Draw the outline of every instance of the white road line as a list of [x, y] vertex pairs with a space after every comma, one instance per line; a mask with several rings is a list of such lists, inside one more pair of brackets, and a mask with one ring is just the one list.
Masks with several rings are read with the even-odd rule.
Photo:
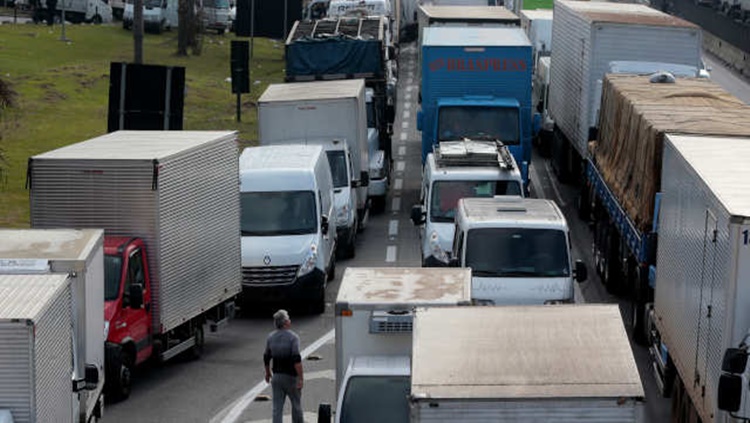
[[405, 169], [405, 161], [397, 161], [396, 164], [396, 171], [399, 172], [403, 172]]
[[[312, 422], [317, 421], [318, 417], [316, 412], [303, 411], [303, 420], [307, 422]], [[272, 418], [266, 418], [268, 419], [253, 420], [242, 422], [245, 423], [272, 423]], [[283, 417], [283, 422], [291, 422], [291, 415], [289, 411], [286, 411], [286, 413]]]
[[411, 100], [411, 92], [407, 92], [405, 95], [404, 99], [408, 101]]
[[545, 198], [545, 193], [541, 184], [541, 180], [536, 170], [536, 166], [529, 166], [530, 172], [529, 178], [530, 178], [532, 194], [533, 192], [537, 198]]
[[397, 251], [397, 247], [395, 246], [388, 246], [386, 252], [386, 256], [385, 261], [391, 263], [389, 262], [394, 262], [396, 261]]
[[403, 132], [400, 135], [401, 142], [402, 141], [406, 141], [407, 139], [407, 133]]
[[412, 91], [414, 87], [410, 85], [406, 87], [407, 92], [408, 91]]
[[411, 77], [407, 79], [407, 83], [409, 84], [413, 84], [413, 77]]
[[[253, 402], [255, 398], [270, 385], [263, 380], [256, 385], [235, 401], [226, 408], [217, 413], [210, 421], [210, 423], [235, 423], [247, 407]], [[300, 353], [303, 360], [322, 346], [334, 339], [336, 330], [332, 329], [307, 347]], [[394, 261], [395, 259], [395, 249], [394, 251]]]
[[403, 103], [404, 110], [405, 109], [409, 110], [411, 106], [410, 102], [407, 101]]
[[406, 152], [406, 146], [399, 146], [397, 155], [398, 154], [400, 156], [405, 156]]
[[403, 121], [402, 122], [402, 129], [408, 129], [409, 123], [409, 122], [405, 120]]
[[399, 224], [398, 220], [390, 220], [388, 233], [389, 237], [396, 237], [398, 234], [398, 224]]
[[394, 190], [401, 190], [403, 186], [403, 179], [400, 178], [396, 178], [394, 182]]
[[399, 197], [394, 197], [392, 200], [392, 205], [391, 209], [393, 212], [397, 212], [400, 211], [401, 202], [401, 198]]
[[409, 119], [410, 117], [410, 111], [408, 110], [404, 110], [403, 113], [403, 119]]
[[563, 199], [557, 187], [556, 180], [551, 170], [547, 161], [545, 161], [544, 164], [545, 170], [549, 179], [551, 185], [556, 196], [558, 201], [558, 205], [561, 207], [565, 207], [567, 204]]
[[319, 371], [311, 372], [304, 372], [304, 377], [305, 381], [316, 379], [326, 379], [335, 380], [335, 369], [327, 369]]

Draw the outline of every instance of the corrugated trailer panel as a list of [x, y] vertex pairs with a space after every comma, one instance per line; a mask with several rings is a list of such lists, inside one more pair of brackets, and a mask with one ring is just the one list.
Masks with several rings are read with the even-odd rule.
[[[742, 232], [750, 227], [747, 223], [750, 209], [732, 211], [727, 205], [750, 203], [745, 191], [748, 176], [747, 162], [750, 157], [750, 139], [667, 135], [665, 139], [662, 178], [662, 202], [659, 223], [659, 239], [655, 301], [656, 324], [692, 400], [704, 421], [719, 421], [716, 398], [724, 350], [731, 346], [737, 346], [746, 334], [750, 314], [747, 305], [750, 301], [747, 282], [750, 272], [750, 248], [743, 243]], [[699, 384], [690, 383], [698, 377]]]
[[33, 399], [33, 382], [31, 373], [33, 342], [31, 338], [31, 328], [27, 326], [25, 322], [14, 323], [0, 322], [0, 409], [10, 409], [15, 423], [27, 423], [32, 421]]

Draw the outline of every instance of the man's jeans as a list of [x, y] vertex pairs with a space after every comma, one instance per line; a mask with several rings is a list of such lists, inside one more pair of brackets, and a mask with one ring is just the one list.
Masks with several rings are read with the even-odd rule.
[[278, 373], [274, 373], [271, 380], [273, 400], [273, 423], [282, 423], [283, 411], [286, 396], [289, 397], [292, 407], [292, 423], [304, 423], [303, 416], [303, 412], [301, 406], [301, 392], [297, 387], [297, 377], [285, 374]]

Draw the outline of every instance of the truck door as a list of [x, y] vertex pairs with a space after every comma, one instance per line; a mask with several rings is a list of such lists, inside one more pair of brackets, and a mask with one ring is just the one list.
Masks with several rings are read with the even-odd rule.
[[[126, 279], [123, 294], [124, 316], [124, 320], [128, 328], [128, 335], [132, 338], [135, 343], [137, 352], [137, 363], [140, 363], [151, 355], [151, 340], [150, 287], [146, 282], [146, 275], [147, 269], [144, 263], [145, 258], [142, 248], [137, 248], [130, 253], [128, 259]], [[140, 285], [143, 289], [143, 304], [138, 307], [133, 307], [130, 296], [131, 288], [135, 284]]]
[[707, 390], [712, 388], [707, 386], [708, 379], [708, 356], [712, 339], [713, 325], [713, 293], [716, 275], [717, 225], [717, 219], [710, 210], [706, 210], [703, 243], [702, 267], [700, 283], [700, 308], [698, 312], [698, 334], [696, 348], [694, 388], [700, 395], [700, 401], [703, 407], [707, 406], [706, 401]]

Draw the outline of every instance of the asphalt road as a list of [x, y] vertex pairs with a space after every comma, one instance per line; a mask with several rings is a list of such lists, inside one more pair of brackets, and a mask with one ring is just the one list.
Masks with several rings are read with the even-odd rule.
[[[263, 380], [262, 354], [266, 334], [272, 330], [270, 311], [242, 310], [242, 314], [220, 333], [208, 335], [203, 359], [195, 361], [177, 361], [137, 372], [131, 397], [124, 402], [108, 405], [103, 422], [199, 422], [203, 423], [270, 422], [271, 415], [270, 390]], [[415, 76], [414, 45], [402, 49], [400, 73], [399, 102], [393, 143], [395, 173], [385, 213], [372, 217], [367, 228], [358, 239], [356, 258], [339, 262], [335, 280], [328, 286], [326, 311], [323, 315], [307, 316], [292, 313], [293, 329], [301, 336], [306, 377], [303, 398], [306, 422], [316, 422], [317, 405], [322, 402], [335, 405], [335, 362], [332, 307], [344, 269], [349, 266], [420, 266], [418, 234], [409, 220], [409, 209], [418, 199], [421, 176], [420, 165], [420, 137], [415, 127], [416, 103], [419, 82]], [[532, 196], [554, 199], [565, 213], [571, 227], [574, 258], [584, 260], [589, 268], [589, 280], [580, 284], [578, 294], [581, 301], [619, 303], [626, 327], [630, 334], [630, 306], [626, 301], [609, 296], [593, 271], [591, 252], [591, 234], [586, 224], [577, 218], [574, 207], [576, 188], [558, 184], [545, 160], [535, 155], [532, 166]], [[648, 351], [631, 342], [646, 393], [645, 422], [668, 422], [669, 400], [657, 397], [654, 379], [648, 370]], [[746, 101], [750, 100], [750, 87], [718, 63], [708, 59], [715, 80]], [[286, 421], [290, 421], [288, 403]]]

